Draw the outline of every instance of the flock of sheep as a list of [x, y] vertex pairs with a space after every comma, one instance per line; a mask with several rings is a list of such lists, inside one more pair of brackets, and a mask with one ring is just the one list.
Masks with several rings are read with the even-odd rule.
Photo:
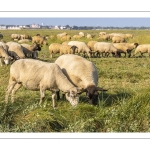
[[[96, 105], [98, 102], [98, 91], [108, 91], [102, 88], [97, 87], [98, 83], [98, 72], [95, 64], [85, 58], [86, 54], [89, 57], [97, 57], [101, 55], [103, 57], [107, 57], [111, 54], [115, 57], [121, 57], [121, 53], [127, 54], [130, 58], [132, 50], [136, 48], [134, 56], [139, 52], [143, 53], [148, 52], [150, 55], [150, 45], [148, 44], [138, 45], [138, 43], [126, 43], [126, 38], [131, 38], [134, 36], [130, 34], [109, 34], [109, 35], [104, 32], [100, 32], [99, 37], [100, 38], [108, 37], [112, 39], [112, 43], [106, 42], [90, 41], [86, 44], [85, 42], [75, 41], [67, 41], [71, 39], [70, 36], [65, 33], [58, 34], [57, 38], [68, 40], [61, 44], [57, 43], [53, 43], [49, 45], [49, 49], [50, 57], [51, 59], [53, 54], [59, 53], [61, 56], [58, 57], [54, 63], [50, 63], [39, 60], [37, 60], [38, 56], [38, 53], [41, 49], [42, 45], [48, 45], [47, 38], [37, 35], [33, 37], [26, 35], [12, 34], [11, 37], [14, 41], [9, 42], [5, 43], [1, 41], [0, 44], [0, 49], [1, 67], [4, 59], [5, 64], [9, 64], [11, 60], [15, 61], [10, 68], [10, 76], [5, 98], [5, 102], [8, 103], [9, 94], [11, 93], [11, 101], [14, 102], [14, 95], [18, 89], [22, 86], [28, 89], [33, 90], [40, 90], [40, 105], [45, 95], [46, 90], [52, 91], [52, 106], [55, 107], [55, 97], [60, 100], [59, 92], [62, 91], [66, 98], [71, 104], [72, 106], [76, 106], [79, 101], [79, 95], [84, 92], [86, 93], [86, 96], [90, 104]], [[80, 32], [78, 35], [72, 37], [80, 38], [85, 36], [83, 32]], [[94, 36], [87, 34], [87, 38], [93, 38]], [[32, 45], [25, 43], [32, 40]], [[78, 56], [82, 53], [84, 57]], [[31, 59], [24, 59], [26, 58], [33, 58]]]

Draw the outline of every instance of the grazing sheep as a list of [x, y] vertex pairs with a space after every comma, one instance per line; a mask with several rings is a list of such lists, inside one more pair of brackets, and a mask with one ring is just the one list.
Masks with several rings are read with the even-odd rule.
[[125, 34], [126, 38], [133, 38], [133, 35], [131, 34]]
[[[131, 52], [129, 48], [128, 50], [128, 47], [119, 43], [114, 43], [113, 46], [114, 44], [114, 48], [115, 46], [120, 54], [123, 53], [125, 54], [124, 56], [125, 58], [127, 53], [128, 53], [128, 57], [129, 57], [131, 56]], [[120, 56], [121, 56], [122, 55], [120, 55]]]
[[65, 54], [75, 54], [75, 53], [78, 49], [78, 47], [73, 45], [74, 46], [68, 45], [61, 45], [60, 48], [60, 55]]
[[126, 42], [125, 38], [124, 38], [120, 36], [114, 36], [112, 39], [112, 43], [121, 43]]
[[32, 59], [20, 59], [12, 64], [10, 68], [10, 73], [9, 84], [8, 84], [5, 98], [5, 102], [8, 103], [8, 99], [10, 92], [11, 94], [11, 101], [14, 102], [14, 95], [19, 88], [23, 85], [26, 88], [33, 91], [40, 90], [40, 100], [39, 104], [41, 104], [45, 96], [45, 91], [47, 90], [52, 91], [52, 106], [55, 107], [55, 99], [56, 91], [60, 90], [66, 93], [66, 99], [70, 102], [72, 106], [76, 106], [78, 103], [79, 97], [77, 96], [78, 90], [78, 88], [73, 85], [67, 78], [63, 73], [59, 66], [58, 65], [54, 63], [50, 63]]
[[106, 35], [106, 32], [101, 32], [100, 31], [99, 36], [104, 35]]
[[43, 37], [39, 35], [37, 36], [33, 36], [32, 39], [32, 43], [36, 43], [42, 45], [40, 46], [44, 45], [48, 45], [48, 44], [47, 40]]
[[135, 50], [133, 57], [135, 57], [139, 52], [141, 55], [142, 58], [144, 53], [148, 53], [148, 54], [150, 58], [150, 44], [142, 44], [138, 46], [137, 47]]
[[131, 53], [133, 50], [134, 49], [138, 46], [138, 43], [119, 43], [119, 45], [122, 45], [127, 47], [128, 49], [128, 53], [131, 57]]
[[27, 39], [32, 40], [32, 39], [31, 35], [25, 34], [23, 34], [21, 38], [22, 39]]
[[105, 41], [109, 41], [110, 39], [110, 35], [108, 34], [104, 34], [106, 35], [101, 35], [96, 39], [104, 40]]
[[87, 37], [86, 35], [87, 39], [92, 39], [92, 35], [88, 33], [87, 32]]
[[15, 39], [20, 40], [21, 39], [21, 35], [19, 34], [11, 34], [12, 41], [13, 40]]
[[55, 63], [58, 65], [59, 65], [63, 72], [71, 82], [72, 83], [76, 86], [82, 89], [83, 89], [81, 93], [86, 92], [86, 96], [89, 101], [90, 104], [92, 104], [96, 105], [98, 102], [98, 91], [105, 91], [104, 89], [97, 87], [98, 81], [98, 72], [96, 66], [90, 61], [80, 56], [72, 54], [67, 54], [60, 56], [56, 59]]
[[[0, 66], [3, 66], [3, 61], [4, 61], [5, 64], [8, 65], [10, 63], [10, 59], [12, 58], [8, 55], [8, 53], [5, 51], [5, 49], [3, 48], [3, 46], [0, 46]], [[4, 60], [3, 60], [4, 59]]]
[[83, 32], [79, 32], [79, 34], [82, 38], [83, 37], [85, 36]]
[[60, 50], [61, 44], [57, 43], [54, 43], [50, 44], [49, 48], [50, 58], [54, 57], [51, 55], [55, 54], [60, 53]]
[[82, 36], [80, 35], [74, 35], [72, 38], [75, 40], [82, 38]]
[[61, 41], [71, 40], [71, 36], [69, 35], [65, 35], [61, 37]]
[[62, 37], [67, 35], [67, 33], [66, 32], [62, 32], [64, 33], [57, 34], [57, 39], [61, 39]]
[[87, 44], [87, 45], [91, 50], [92, 52], [94, 49], [94, 44], [98, 42], [99, 41], [89, 41]]
[[96, 54], [98, 58], [99, 55], [99, 58], [101, 53], [103, 58], [104, 56], [103, 54], [105, 54], [105, 57], [106, 57], [110, 56], [108, 55], [111, 54], [116, 57], [118, 57], [118, 53], [117, 48], [114, 47], [112, 43], [102, 42], [98, 42], [94, 44], [94, 51]]
[[19, 44], [15, 42], [7, 42], [6, 45], [8, 45], [9, 49], [8, 47], [8, 51], [13, 51], [20, 57], [18, 58], [23, 58], [21, 59], [25, 58], [25, 54], [23, 52], [22, 46]]
[[75, 41], [71, 41], [67, 44], [70, 45], [74, 46], [72, 45], [74, 45], [78, 47], [78, 52], [77, 52], [80, 56], [80, 53], [83, 53], [84, 58], [86, 53], [87, 54], [89, 58], [90, 56], [91, 58], [92, 52], [89, 48], [84, 42]]

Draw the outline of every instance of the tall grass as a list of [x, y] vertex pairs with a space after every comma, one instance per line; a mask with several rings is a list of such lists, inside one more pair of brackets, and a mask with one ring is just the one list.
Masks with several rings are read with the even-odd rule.
[[[96, 66], [98, 70], [99, 78], [98, 86], [109, 90], [106, 92], [99, 93], [99, 102], [97, 106], [90, 105], [87, 101], [84, 92], [80, 97], [80, 101], [77, 107], [73, 108], [67, 100], [58, 100], [56, 109], [52, 109], [51, 92], [46, 91], [46, 95], [42, 105], [38, 105], [40, 97], [39, 91], [30, 91], [22, 87], [17, 91], [14, 104], [10, 102], [6, 106], [4, 102], [5, 94], [9, 78], [9, 71], [10, 65], [0, 67], [0, 115], [0, 132], [149, 132], [150, 130], [150, 76], [149, 72], [150, 66], [150, 60], [148, 57], [142, 58], [115, 58], [111, 57], [107, 58], [92, 58], [90, 59]], [[4, 36], [4, 41], [10, 41], [11, 39], [9, 35], [12, 33], [26, 33], [31, 35], [35, 35], [38, 33], [42, 35], [55, 35], [62, 32], [51, 30], [23, 30], [15, 31], [8, 30], [6, 31], [1, 31]], [[109, 30], [105, 32], [111, 32], [134, 33], [134, 39], [128, 40], [131, 42], [150, 43], [148, 34], [150, 31], [122, 30], [114, 31]], [[59, 55], [58, 54], [54, 55], [54, 58], [50, 60], [48, 50], [48, 46], [43, 46], [41, 51], [39, 54], [39, 58], [43, 61], [54, 62]], [[65, 31], [71, 35], [76, 34], [80, 31]], [[49, 38], [49, 44], [55, 42], [62, 42], [55, 39], [51, 40]], [[95, 31], [85, 31], [83, 32], [99, 34], [99, 31]], [[83, 38], [82, 41], [88, 42], [87, 38]]]

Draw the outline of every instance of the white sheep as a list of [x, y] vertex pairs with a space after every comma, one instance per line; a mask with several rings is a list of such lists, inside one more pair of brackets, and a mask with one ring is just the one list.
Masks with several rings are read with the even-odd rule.
[[25, 58], [25, 54], [24, 53], [21, 45], [15, 42], [7, 42], [6, 45], [8, 45], [9, 49], [8, 47], [8, 51], [12, 51], [16, 53], [19, 57], [20, 58]]
[[104, 89], [97, 87], [98, 81], [98, 72], [96, 66], [90, 61], [80, 56], [72, 54], [66, 54], [61, 56], [60, 56], [56, 59], [55, 63], [58, 65], [59, 65], [63, 72], [71, 82], [72, 83], [80, 89], [83, 89], [81, 93], [84, 92], [86, 92], [86, 95], [88, 99], [90, 104], [97, 104], [98, 100], [98, 91], [105, 91]]
[[91, 58], [92, 52], [89, 47], [85, 44], [85, 42], [74, 41], [70, 41], [68, 44], [68, 45], [72, 45], [73, 46], [74, 45], [78, 47], [78, 52], [77, 52], [80, 56], [80, 53], [83, 53], [84, 58], [86, 53], [87, 54], [89, 58], [90, 56]]
[[61, 44], [57, 43], [54, 43], [50, 44], [49, 48], [50, 58], [54, 57], [51, 55], [55, 54], [60, 53], [60, 50]]
[[97, 57], [101, 55], [102, 55], [103, 58], [105, 53], [105, 57], [106, 57], [110, 56], [108, 55], [111, 54], [116, 57], [118, 57], [118, 55], [117, 48], [114, 47], [112, 43], [104, 42], [98, 42], [94, 44], [94, 52], [96, 53]]
[[71, 40], [71, 36], [69, 35], [65, 35], [61, 37], [61, 41]]
[[66, 93], [66, 99], [70, 102], [72, 106], [76, 106], [78, 103], [79, 98], [77, 94], [79, 92], [79, 88], [75, 87], [67, 78], [63, 73], [59, 66], [58, 65], [54, 63], [50, 63], [32, 59], [20, 59], [13, 63], [10, 68], [10, 73], [9, 84], [8, 84], [6, 93], [5, 98], [5, 103], [8, 103], [9, 94], [11, 93], [11, 101], [13, 104], [14, 100], [14, 95], [18, 89], [22, 86], [30, 90], [36, 91], [34, 90], [40, 90], [40, 100], [39, 104], [41, 104], [45, 96], [45, 91], [47, 90], [52, 91], [52, 106], [55, 107], [55, 99], [56, 91], [60, 90]]
[[82, 38], [83, 37], [85, 36], [83, 32], [79, 32], [79, 34]]
[[148, 53], [148, 54], [150, 58], [150, 44], [142, 44], [138, 46], [137, 47], [135, 50], [133, 57], [135, 57], [139, 52], [141, 55], [142, 58], [144, 53]]
[[126, 42], [125, 38], [120, 36], [115, 36], [113, 37], [112, 38], [112, 43], [121, 43]]
[[78, 47], [73, 45], [74, 46], [68, 45], [61, 45], [60, 48], [60, 55], [65, 54], [75, 54], [78, 49]]

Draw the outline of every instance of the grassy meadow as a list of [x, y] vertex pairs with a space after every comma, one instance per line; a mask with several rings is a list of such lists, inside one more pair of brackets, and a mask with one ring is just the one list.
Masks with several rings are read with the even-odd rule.
[[[76, 132], [139, 132], [150, 132], [150, 62], [150, 58], [146, 54], [144, 58], [123, 58], [125, 57], [117, 58], [112, 57], [104, 58], [90, 58], [89, 60], [95, 64], [98, 70], [99, 78], [98, 86], [109, 90], [106, 92], [99, 93], [99, 103], [97, 106], [89, 105], [85, 97], [84, 93], [80, 96], [80, 100], [77, 107], [73, 108], [67, 100], [58, 100], [56, 109], [52, 109], [51, 92], [47, 91], [45, 98], [41, 106], [39, 105], [40, 93], [39, 91], [30, 91], [22, 87], [17, 91], [14, 103], [9, 102], [6, 106], [4, 102], [6, 89], [8, 84], [9, 76], [9, 69], [11, 65], [0, 67], [0, 132]], [[42, 35], [55, 35], [59, 33], [66, 32], [70, 35], [78, 34], [80, 30], [5, 30], [0, 31], [4, 36], [3, 41], [6, 42], [11, 41], [10, 35], [13, 33], [36, 35], [38, 33]], [[133, 39], [128, 39], [128, 42], [136, 42], [140, 44], [150, 44], [150, 30], [106, 30], [107, 33], [117, 32], [122, 33], [132, 33], [134, 37]], [[39, 58], [44, 61], [54, 62], [59, 55], [58, 54], [54, 55], [54, 58], [50, 60], [48, 46], [43, 46], [41, 51], [39, 53]], [[93, 40], [97, 40], [100, 30], [85, 30], [84, 33], [96, 34]], [[61, 43], [64, 41], [57, 40], [55, 36], [53, 39], [48, 39], [49, 46], [53, 42]], [[88, 42], [89, 40], [83, 37], [80, 41]]]

